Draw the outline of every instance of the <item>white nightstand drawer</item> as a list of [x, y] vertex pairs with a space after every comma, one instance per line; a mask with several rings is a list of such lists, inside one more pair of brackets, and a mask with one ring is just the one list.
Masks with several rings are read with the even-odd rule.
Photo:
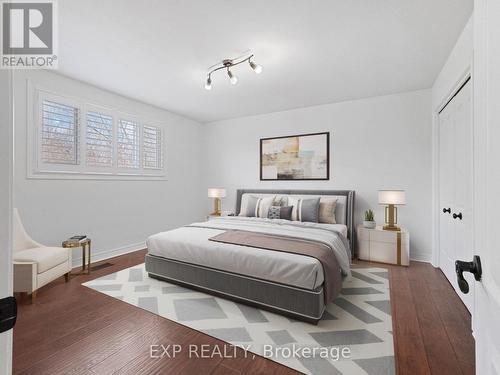
[[366, 240], [359, 240], [358, 243], [358, 255], [359, 259], [365, 260], [369, 260], [370, 258], [370, 242]]
[[360, 227], [357, 232], [359, 241], [369, 241], [370, 239], [370, 229], [368, 229]]
[[370, 242], [370, 260], [377, 262], [389, 263], [393, 264], [397, 263], [397, 252], [394, 244], [394, 248], [386, 246], [388, 244], [384, 242]]
[[370, 240], [371, 241], [380, 242], [391, 243], [396, 244], [397, 238], [396, 233], [392, 231], [376, 230], [372, 230], [369, 232]]

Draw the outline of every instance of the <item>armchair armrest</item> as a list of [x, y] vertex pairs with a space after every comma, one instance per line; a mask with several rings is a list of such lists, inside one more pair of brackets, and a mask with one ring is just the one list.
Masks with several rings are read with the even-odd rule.
[[37, 289], [37, 263], [33, 262], [29, 262], [13, 261], [14, 273], [14, 292], [26, 292], [31, 293]]

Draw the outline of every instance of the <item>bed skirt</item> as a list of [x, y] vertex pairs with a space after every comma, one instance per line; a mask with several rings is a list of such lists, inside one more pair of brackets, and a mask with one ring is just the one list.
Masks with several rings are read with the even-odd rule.
[[290, 317], [294, 319], [316, 324], [322, 317], [325, 308], [323, 287], [312, 290], [308, 290], [228, 272], [147, 254], [145, 258], [145, 267], [150, 277], [185, 286], [189, 288], [201, 291]]

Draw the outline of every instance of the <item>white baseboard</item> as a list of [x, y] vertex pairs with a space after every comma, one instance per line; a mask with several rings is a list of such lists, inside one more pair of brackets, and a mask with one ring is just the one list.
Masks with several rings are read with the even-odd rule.
[[432, 261], [432, 254], [430, 253], [421, 253], [419, 254], [411, 255], [409, 260], [416, 261], [430, 263], [432, 264], [431, 259]]
[[[136, 251], [145, 249], [146, 247], [145, 241], [141, 243], [138, 243], [125, 246], [119, 248], [113, 249], [97, 252], [91, 254], [91, 263], [93, 263], [129, 253]], [[81, 248], [77, 248], [80, 249], [79, 256], [73, 256], [72, 261], [72, 268], [82, 267], [82, 263]], [[76, 249], [73, 254], [77, 253]]]

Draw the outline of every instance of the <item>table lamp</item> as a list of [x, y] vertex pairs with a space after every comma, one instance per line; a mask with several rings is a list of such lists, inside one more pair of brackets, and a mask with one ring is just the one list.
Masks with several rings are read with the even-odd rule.
[[209, 215], [216, 216], [221, 216], [221, 198], [225, 197], [226, 195], [226, 190], [221, 188], [209, 188], [208, 191], [208, 197], [210, 198], [214, 198], [214, 212]]
[[397, 210], [396, 205], [405, 205], [405, 191], [401, 190], [380, 190], [378, 194], [378, 200], [380, 205], [386, 205], [385, 210], [385, 219], [386, 225], [382, 226], [384, 230], [399, 231], [400, 229], [397, 225]]

